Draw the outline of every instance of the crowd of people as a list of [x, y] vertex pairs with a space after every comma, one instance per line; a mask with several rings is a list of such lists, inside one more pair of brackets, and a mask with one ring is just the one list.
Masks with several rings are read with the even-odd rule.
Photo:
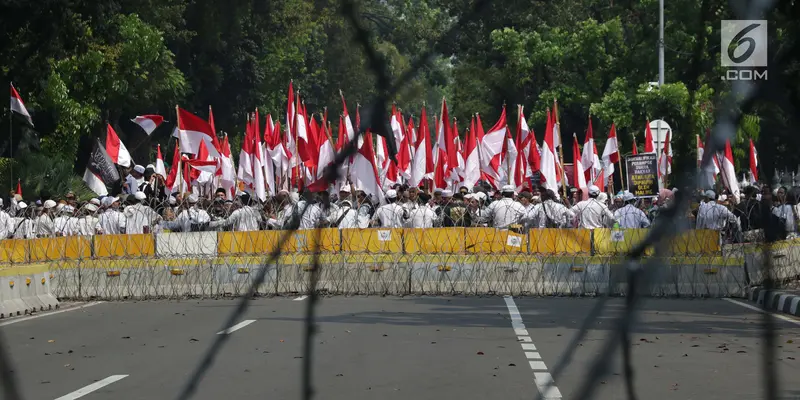
[[[37, 200], [27, 201], [18, 195], [0, 200], [0, 238], [35, 238], [80, 235], [210, 231], [247, 231], [336, 227], [340, 229], [378, 227], [393, 228], [470, 227], [490, 227], [524, 232], [532, 228], [647, 228], [674, 199], [675, 190], [662, 189], [657, 198], [637, 198], [627, 190], [610, 197], [593, 185], [585, 195], [581, 190], [569, 187], [567, 196], [541, 187], [517, 192], [513, 185], [494, 190], [488, 184], [480, 183], [473, 188], [461, 187], [458, 191], [425, 189], [396, 185], [385, 191], [386, 204], [377, 204], [364, 191], [355, 191], [347, 184], [337, 192], [281, 191], [262, 204], [246, 192], [239, 192], [233, 199], [221, 188], [206, 196], [176, 194], [166, 194], [162, 177], [145, 168], [136, 168], [126, 180], [125, 193], [119, 196], [103, 196], [80, 203], [72, 192], [59, 199], [42, 192]], [[764, 223], [762, 213], [763, 202], [770, 198], [772, 205], [772, 218], [784, 228], [783, 237], [796, 235], [798, 210], [796, 194], [784, 186], [772, 192], [767, 186], [760, 190], [754, 186], [748, 186], [741, 201], [733, 202], [724, 194], [718, 195], [713, 191], [698, 192], [686, 221], [693, 227], [721, 231], [727, 242], [757, 241]]]

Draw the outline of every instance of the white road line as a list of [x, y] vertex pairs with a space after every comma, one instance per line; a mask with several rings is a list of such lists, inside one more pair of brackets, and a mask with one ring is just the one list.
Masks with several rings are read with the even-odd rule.
[[549, 400], [561, 399], [562, 396], [560, 391], [553, 382], [552, 375], [547, 372], [547, 367], [540, 354], [536, 351], [536, 347], [529, 336], [519, 311], [512, 296], [505, 296], [504, 298], [512, 323], [512, 327], [528, 360], [535, 360], [528, 363], [534, 372], [534, 380], [538, 390], [541, 392], [544, 399]]
[[[723, 300], [727, 301], [758, 312], [762, 313], [766, 311], [756, 306], [749, 304], [744, 303], [730, 298], [723, 298]], [[800, 326], [800, 320], [792, 318], [788, 316], [776, 313], [770, 312], [773, 316], [780, 319], [793, 324]]]
[[54, 315], [67, 312], [90, 307], [104, 303], [101, 301], [99, 302], [94, 302], [55, 311], [47, 311], [40, 314], [36, 314], [31, 316], [23, 317], [17, 317], [5, 322], [0, 323], [0, 327], [31, 320]]
[[300, 301], [304, 300], [309, 297], [307, 295], [303, 295], [298, 297], [294, 299], [292, 300], [294, 301]]
[[223, 334], [230, 334], [249, 325], [250, 324], [251, 324], [256, 321], [254, 320], [245, 320], [224, 330], [217, 333], [218, 335]]
[[56, 399], [54, 400], [74, 400], [82, 397], [88, 394], [104, 387], [127, 377], [129, 375], [113, 375], [84, 387], [78, 390]]

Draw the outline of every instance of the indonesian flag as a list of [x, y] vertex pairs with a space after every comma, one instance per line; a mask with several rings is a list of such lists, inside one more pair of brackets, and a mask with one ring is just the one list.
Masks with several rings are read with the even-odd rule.
[[465, 159], [464, 177], [463, 186], [470, 188], [474, 187], [476, 183], [480, 180], [480, 162], [475, 121], [475, 116], [473, 116], [471, 120], [470, 126], [465, 139], [465, 148], [464, 152], [466, 160]]
[[754, 144], [751, 138], [749, 142], [750, 144], [749, 160], [750, 174], [750, 183], [755, 185], [758, 181], [758, 154], [754, 145]]
[[724, 157], [722, 160], [721, 176], [725, 187], [733, 196], [734, 202], [738, 202], [740, 192], [734, 166], [734, 161], [730, 141], [727, 139], [725, 146], [724, 153]]
[[266, 120], [266, 124], [263, 139], [259, 148], [261, 152], [261, 161], [263, 165], [263, 169], [268, 193], [273, 197], [276, 193], [276, 181], [275, 166], [270, 153], [271, 148], [271, 144], [273, 141], [272, 137], [274, 134], [274, 123], [270, 114], [268, 114]]
[[582, 191], [582, 198], [586, 200], [588, 193], [588, 189], [584, 166], [583, 165], [582, 157], [576, 134], [573, 134], [573, 158], [574, 162], [573, 169], [573, 185]]
[[644, 152], [647, 153], [653, 153], [657, 150], [655, 150], [655, 145], [653, 135], [650, 128], [650, 121], [648, 120], [646, 121], [645, 142], [645, 147]]
[[21, 181], [22, 180], [18, 179], [18, 182], [15, 194], [22, 196], [23, 194], [21, 186]]
[[410, 138], [405, 129], [403, 122], [403, 118], [400, 112], [396, 110], [394, 103], [392, 106], [392, 115], [390, 119], [390, 124], [397, 147], [397, 164], [396, 166], [401, 177], [407, 179], [410, 177], [410, 168], [411, 156], [409, 142]]
[[541, 159], [541, 178], [544, 187], [554, 193], [558, 194], [558, 185], [556, 167], [556, 159], [554, 141], [554, 125], [549, 112], [548, 114], [546, 129], [542, 150]]
[[[541, 148], [536, 139], [535, 134], [531, 129], [530, 133], [529, 144], [527, 147], [529, 151], [528, 158], [528, 164], [531, 176], [536, 172], [540, 172], [541, 168]], [[528, 126], [523, 117], [523, 119], [523, 129]]]
[[[343, 117], [345, 124], [345, 128], [347, 141], [352, 141], [356, 134], [348, 112], [347, 106], [343, 94], [340, 89], [340, 94], [342, 102], [343, 110]], [[340, 133], [341, 136], [341, 130]]]
[[[411, 159], [409, 161], [409, 167], [410, 169], [415, 153], [415, 148], [417, 141], [417, 132], [414, 125], [413, 117], [409, 117], [407, 126], [406, 131], [409, 138], [408, 143], [409, 151]], [[409, 168], [408, 174], [410, 178], [411, 172]]]
[[672, 153], [670, 146], [670, 131], [668, 131], [665, 140], [664, 144], [663, 153], [660, 159], [659, 166], [659, 175], [663, 176], [667, 175], [671, 173]]
[[606, 142], [602, 158], [605, 180], [608, 181], [615, 171], [615, 163], [619, 162], [619, 150], [615, 125], [612, 123], [608, 139]]
[[186, 189], [189, 185], [183, 172], [182, 164], [182, 160], [179, 143], [176, 143], [173, 156], [172, 163], [170, 167], [170, 171], [166, 181], [166, 186], [170, 191], [172, 193], [180, 193], [182, 189]]
[[595, 142], [593, 136], [593, 132], [591, 119], [590, 117], [581, 158], [581, 163], [584, 169], [586, 181], [593, 182], [602, 174], [602, 165], [599, 158]]
[[24, 103], [20, 96], [12, 84], [10, 86], [10, 107], [11, 111], [15, 112], [23, 116], [31, 126], [33, 126], [32, 119], [24, 104]]
[[[551, 122], [553, 126], [554, 144], [554, 150], [561, 146], [560, 141], [560, 123], [558, 122], [557, 109], [557, 104], [554, 100], [554, 106], [552, 110], [551, 109], [552, 115]], [[555, 159], [556, 171], [556, 175], [557, 183], [560, 184], [562, 179], [566, 180], [565, 184], [569, 185], [569, 181], [564, 170], [561, 165], [561, 161], [557, 154]]]
[[522, 106], [518, 106], [518, 119], [515, 145], [517, 152], [513, 169], [513, 177], [515, 185], [518, 191], [521, 191], [528, 179], [532, 174], [527, 161], [529, 157], [531, 135], [525, 119]]
[[431, 141], [427, 118], [425, 109], [423, 107], [418, 130], [419, 131], [415, 145], [415, 155], [412, 161], [412, 165], [411, 176], [408, 183], [410, 187], [418, 187], [425, 178], [431, 179], [434, 170], [434, 166], [431, 147]]
[[218, 150], [219, 145], [211, 127], [208, 122], [193, 114], [178, 107], [178, 135], [180, 143], [180, 151], [184, 153], [194, 154], [198, 154], [200, 147], [200, 143], [204, 142], [211, 158], [216, 158], [220, 156]]
[[237, 176], [239, 181], [243, 182], [248, 187], [252, 188], [254, 183], [253, 162], [253, 158], [255, 154], [254, 141], [252, 137], [254, 135], [252, 123], [249, 117], [246, 126], [246, 130], [239, 156], [239, 162]]
[[251, 147], [253, 151], [252, 156], [253, 180], [253, 184], [256, 197], [262, 201], [266, 200], [266, 176], [264, 161], [266, 158], [263, 153], [263, 148], [261, 143], [260, 124], [260, 120], [258, 111], [256, 108], [251, 137], [252, 142]]
[[370, 195], [380, 204], [385, 204], [384, 194], [379, 183], [378, 169], [375, 164], [375, 155], [373, 149], [372, 133], [367, 129], [363, 136], [363, 142], [358, 151], [353, 158], [353, 163], [350, 172], [351, 180], [353, 185], [356, 190], [361, 190]]
[[160, 144], [158, 145], [157, 146], [157, 157], [155, 165], [155, 173], [161, 176], [165, 179], [166, 179], [167, 175], [165, 166], [162, 155]]
[[379, 135], [376, 138], [377, 142], [376, 147], [376, 164], [378, 168], [380, 181], [382, 187], [388, 188], [398, 182], [398, 169], [394, 162], [388, 156], [389, 152], [386, 140], [383, 136]]
[[[215, 124], [214, 119], [212, 107], [213, 106], [209, 105], [209, 113], [208, 122], [210, 127], [211, 127], [213, 135], [216, 137], [217, 133], [215, 128]], [[222, 151], [221, 148], [220, 151]]]
[[[497, 189], [499, 189], [499, 184], [506, 179], [507, 173], [503, 171], [501, 167], [506, 138], [507, 126], [505, 105], [497, 122], [482, 138], [480, 152], [481, 170], [485, 175], [490, 183]], [[479, 131], [482, 127], [479, 115], [476, 121]]]
[[[191, 170], [190, 179], [192, 183], [196, 183], [199, 185], [206, 185], [212, 182], [212, 180], [217, 170], [217, 164], [215, 159], [209, 155], [210, 153], [206, 146], [205, 142], [201, 142], [199, 150], [195, 158], [186, 163], [194, 170]], [[213, 163], [206, 163], [210, 161]]]
[[322, 142], [320, 146], [319, 152], [317, 175], [317, 179], [321, 178], [324, 174], [324, 169], [335, 161], [336, 152], [335, 151], [334, 146], [329, 135], [325, 133], [326, 129], [323, 125], [323, 133], [321, 133], [319, 137]]
[[284, 146], [291, 159], [290, 162], [290, 170], [300, 163], [296, 157], [297, 153], [296, 144], [294, 138], [294, 128], [296, 117], [295, 112], [296, 114], [293, 86], [293, 81], [290, 82], [288, 89], [285, 133], [284, 140]]
[[446, 179], [447, 173], [447, 165], [449, 158], [447, 153], [446, 138], [446, 131], [450, 131], [448, 117], [446, 114], [446, 109], [443, 105], [441, 120], [435, 122], [435, 126], [437, 130], [437, 138], [433, 145], [434, 170], [434, 174], [433, 178], [434, 188], [441, 189], [445, 189], [447, 185]]
[[632, 133], [632, 155], [638, 155], [638, 147], [634, 133]]
[[503, 154], [503, 161], [501, 164], [501, 168], [507, 175], [507, 183], [516, 187], [521, 186], [523, 182], [519, 182], [515, 179], [520, 178], [524, 179], [524, 169], [521, 174], [518, 170], [518, 165], [517, 163], [519, 154], [514, 140], [511, 136], [509, 129], [506, 129], [506, 139], [504, 143]]
[[[137, 116], [133, 119], [130, 120], [137, 124], [144, 130], [147, 135], [149, 135], [163, 122], [164, 118], [159, 115], [143, 115], [141, 116]], [[212, 133], [213, 131], [213, 124], [212, 126]]]
[[116, 133], [110, 124], [107, 124], [107, 131], [105, 149], [112, 161], [113, 162], [124, 167], [132, 167], [132, 158], [126, 147], [121, 141]]
[[[709, 165], [703, 168], [703, 181], [701, 182], [704, 188], [713, 188], [715, 184], [717, 175], [720, 173], [720, 164], [717, 156], [712, 154], [708, 156], [711, 158]], [[705, 156], [704, 145], [697, 134], [697, 143], [698, 165], [702, 167], [702, 161]], [[709, 131], [706, 136], [707, 140], [710, 138]]]
[[452, 134], [455, 145], [456, 152], [457, 166], [451, 173], [451, 183], [455, 184], [463, 182], [464, 167], [465, 168], [464, 150], [459, 136], [457, 124], [457, 120], [454, 119], [452, 127]]
[[220, 179], [221, 187], [226, 190], [226, 197], [232, 200], [235, 194], [236, 190], [235, 186], [236, 182], [236, 170], [232, 158], [228, 136], [229, 135], [225, 134], [221, 146], [221, 153], [220, 162], [222, 171]]

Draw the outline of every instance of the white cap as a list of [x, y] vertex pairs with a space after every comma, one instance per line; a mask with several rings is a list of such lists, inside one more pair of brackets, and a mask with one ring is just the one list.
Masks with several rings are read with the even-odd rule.
[[69, 214], [71, 214], [75, 212], [75, 208], [73, 206], [65, 205], [61, 210], [61, 212]]
[[727, 196], [723, 194], [722, 194], [718, 196], [718, 200], [721, 201], [725, 201], [727, 200]]
[[513, 185], [504, 185], [501, 189], [502, 192], [505, 193], [514, 193], [516, 189], [517, 188]]
[[716, 195], [714, 191], [712, 190], [708, 190], [704, 192], [705, 197], [711, 198], [712, 199], [716, 198]]
[[485, 200], [487, 196], [486, 195], [484, 192], [478, 192], [473, 194], [474, 198], [478, 199], [479, 200]]
[[177, 199], [173, 196], [169, 196], [169, 197], [168, 201], [170, 205], [174, 205], [177, 204]]
[[340, 188], [340, 192], [345, 192], [350, 193], [351, 191], [350, 185], [344, 185]]
[[100, 206], [101, 204], [100, 200], [97, 198], [92, 198], [90, 201], [90, 203], [96, 206]]
[[85, 206], [85, 209], [91, 212], [96, 212], [98, 209], [99, 208], [95, 205], [91, 203]]
[[135, 199], [138, 200], [146, 200], [147, 198], [147, 197], [145, 193], [141, 191], [137, 191], [134, 196]]
[[146, 169], [150, 169], [155, 170], [155, 166], [152, 164], [148, 164], [146, 167]]
[[198, 202], [199, 200], [199, 198], [197, 194], [196, 194], [193, 193], [188, 196], [188, 201], [190, 204], [194, 204]]
[[17, 208], [20, 209], [25, 209], [29, 206], [24, 202], [21, 201], [17, 203]]
[[439, 188], [435, 188], [434, 190], [434, 194], [439, 193], [439, 194], [443, 194], [443, 189]]
[[476, 199], [476, 198], [475, 194], [469, 193], [468, 193], [463, 197], [466, 199]]
[[59, 212], [63, 209], [66, 204], [60, 203], [56, 206], [56, 211]]
[[635, 196], [630, 192], [626, 190], [623, 194], [622, 199], [627, 202], [627, 201], [634, 200], [635, 198]]
[[386, 198], [393, 199], [397, 197], [397, 193], [396, 190], [391, 189], [386, 192]]
[[143, 166], [139, 165], [135, 165], [133, 169], [134, 171], [139, 173], [142, 174], [145, 172], [145, 168]]
[[106, 207], [110, 206], [115, 202], [119, 201], [119, 197], [118, 197], [106, 196], [108, 197], [104, 197], [102, 201], [102, 205]]
[[443, 190], [442, 193], [442, 197], [449, 198], [453, 196], [453, 192], [452, 191], [448, 189], [449, 190]]
[[53, 208], [57, 206], [57, 204], [55, 201], [51, 200], [48, 200], [44, 202], [43, 206], [45, 209], [49, 209]]
[[600, 193], [600, 189], [595, 185], [592, 185], [588, 187], [589, 194], [598, 194]]

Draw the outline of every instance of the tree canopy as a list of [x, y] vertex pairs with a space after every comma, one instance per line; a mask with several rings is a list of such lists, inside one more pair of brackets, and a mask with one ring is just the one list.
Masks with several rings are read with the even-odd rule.
[[[361, 45], [353, 40], [354, 30], [336, 0], [227, 1], [199, 0], [111, 0], [100, 3], [84, 0], [0, 0], [0, 75], [18, 88], [36, 123], [35, 129], [14, 118], [13, 139], [8, 124], [0, 124], [0, 150], [6, 158], [14, 149], [13, 173], [37, 187], [66, 188], [65, 173], [87, 156], [87, 139], [103, 136], [105, 122], [113, 125], [138, 162], [152, 161], [157, 143], [168, 158], [176, 104], [203, 117], [213, 106], [217, 129], [229, 133], [235, 149], [242, 138], [247, 114], [256, 108], [283, 121], [289, 79], [299, 89], [309, 111], [321, 113], [326, 106], [332, 121], [342, 111], [339, 90], [343, 90], [352, 114], [357, 103], [368, 104], [378, 95], [375, 79]], [[648, 84], [658, 79], [658, 0], [582, 0], [571, 2], [490, 1], [474, 19], [462, 20], [471, 11], [471, 0], [387, 0], [358, 3], [357, 12], [394, 79], [416, 64], [419, 55], [434, 48], [433, 57], [394, 99], [406, 114], [418, 115], [422, 107], [435, 114], [444, 95], [454, 117], [466, 122], [476, 112], [490, 126], [506, 104], [511, 125], [516, 123], [515, 104], [524, 105], [528, 122], [541, 142], [547, 109], [557, 99], [564, 138], [576, 132], [581, 142], [591, 117], [599, 148], [614, 122], [625, 153], [630, 151], [632, 133], [642, 142], [645, 120], [663, 118], [672, 125], [676, 167], [680, 171], [693, 165], [695, 135], [703, 136], [714, 121], [714, 111], [731, 88], [720, 65], [720, 20], [735, 18], [730, 3], [719, 0], [669, 0], [665, 9], [666, 85], [653, 91]], [[800, 87], [800, 51], [796, 51], [800, 5], [794, 0], [780, 0], [768, 16], [770, 55], [782, 63], [769, 66], [769, 96], [745, 110], [734, 147], [738, 165], [746, 165], [746, 142], [756, 140], [766, 175], [774, 168], [796, 168], [800, 161], [800, 135], [796, 134]], [[148, 137], [128, 120], [140, 114], [161, 114], [169, 121]], [[9, 190], [11, 161], [0, 162], [0, 189]], [[441, 36], [455, 26], [455, 35]]]

